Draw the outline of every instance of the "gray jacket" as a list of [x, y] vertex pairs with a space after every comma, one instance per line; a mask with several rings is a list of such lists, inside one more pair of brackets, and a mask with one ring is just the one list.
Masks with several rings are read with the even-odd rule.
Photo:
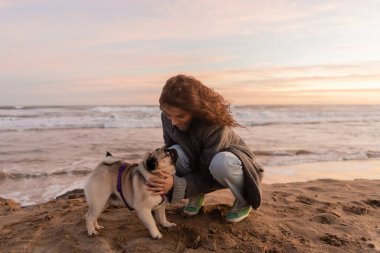
[[207, 193], [224, 187], [214, 180], [209, 170], [209, 166], [214, 155], [222, 151], [228, 151], [234, 153], [241, 161], [243, 166], [246, 195], [245, 197], [253, 208], [257, 209], [261, 203], [261, 183], [264, 171], [262, 167], [255, 161], [253, 153], [240, 137], [235, 133], [231, 127], [223, 126], [211, 125], [198, 119], [193, 119], [186, 131], [182, 131], [172, 125], [170, 120], [163, 114], [161, 116], [165, 146], [169, 147], [176, 144], [180, 145], [190, 159], [191, 163], [191, 169], [195, 172], [182, 177], [174, 176], [174, 184], [172, 192], [171, 201], [173, 203], [185, 198], [193, 197], [202, 193]]

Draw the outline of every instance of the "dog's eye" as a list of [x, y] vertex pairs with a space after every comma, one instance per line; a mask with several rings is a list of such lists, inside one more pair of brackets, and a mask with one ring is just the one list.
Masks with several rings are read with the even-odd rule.
[[152, 157], [148, 159], [147, 162], [147, 168], [150, 170], [154, 170], [156, 168], [157, 164], [157, 159], [153, 157]]

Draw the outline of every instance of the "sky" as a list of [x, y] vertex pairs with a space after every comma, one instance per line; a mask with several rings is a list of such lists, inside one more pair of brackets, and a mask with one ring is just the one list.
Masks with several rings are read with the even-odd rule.
[[138, 1], [24, 0], [0, 0], [0, 105], [157, 105], [161, 90], [167, 79], [178, 74], [191, 75], [221, 94], [233, 104], [239, 105], [252, 104], [380, 104], [380, 0], [302, 0], [235, 1], [219, 0]]

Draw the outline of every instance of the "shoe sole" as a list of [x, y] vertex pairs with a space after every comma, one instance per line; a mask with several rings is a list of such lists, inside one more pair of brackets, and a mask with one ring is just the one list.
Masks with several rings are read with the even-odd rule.
[[204, 199], [203, 201], [200, 208], [198, 212], [191, 212], [184, 210], [183, 209], [183, 214], [187, 217], [191, 217], [196, 215], [199, 214], [199, 213], [202, 208], [204, 204]]
[[196, 215], [200, 212], [194, 213], [183, 211], [183, 216], [187, 217], [191, 217]]
[[225, 220], [230, 223], [237, 223], [241, 221], [247, 217], [248, 217], [251, 211], [250, 209], [250, 212], [248, 214], [236, 219], [228, 219], [226, 218]]
[[232, 223], [237, 223], [241, 221], [247, 217], [249, 216], [247, 215], [242, 217], [241, 217], [237, 219], [231, 219], [233, 220], [227, 219], [226, 220], [227, 222]]

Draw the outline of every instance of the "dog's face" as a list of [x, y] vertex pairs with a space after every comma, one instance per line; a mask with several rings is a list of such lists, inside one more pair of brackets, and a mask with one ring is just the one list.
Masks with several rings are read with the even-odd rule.
[[174, 172], [175, 168], [174, 166], [178, 156], [176, 150], [174, 149], [168, 149], [158, 148], [148, 155], [148, 156], [145, 161], [145, 166], [148, 171], [152, 173], [157, 173], [161, 171], [165, 170], [169, 172]]

